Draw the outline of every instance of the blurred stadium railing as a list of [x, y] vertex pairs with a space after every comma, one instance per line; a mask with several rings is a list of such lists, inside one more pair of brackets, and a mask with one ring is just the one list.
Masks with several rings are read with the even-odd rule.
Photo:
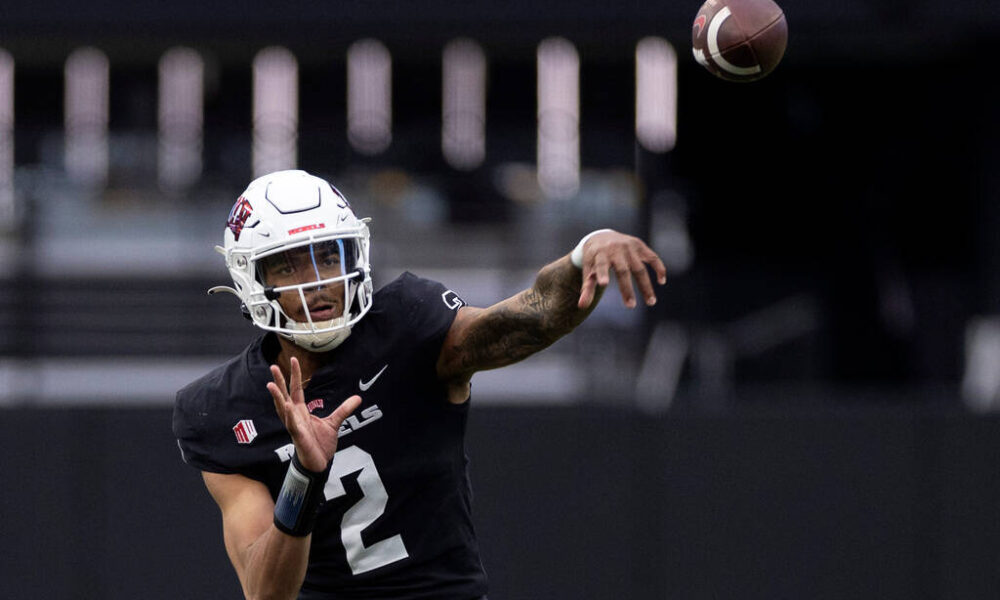
[[[976, 410], [991, 410], [998, 396], [990, 374], [996, 353], [988, 317], [1000, 312], [1000, 224], [997, 95], [984, 77], [1000, 23], [996, 8], [968, 0], [906, 8], [862, 2], [789, 4], [790, 49], [778, 72], [753, 86], [729, 86], [706, 75], [686, 52], [691, 7], [675, 4], [607, 8], [596, 4], [466, 7], [459, 11], [443, 0], [412, 7], [383, 2], [288, 11], [267, 3], [228, 12], [188, 2], [170, 8], [111, 2], [87, 12], [39, 10], [37, 3], [11, 2], [0, 26], [0, 337], [0, 403], [71, 401], [98, 396], [158, 404], [168, 402], [174, 387], [242, 347], [253, 333], [230, 301], [204, 297], [204, 288], [228, 278], [212, 251], [230, 203], [258, 169], [297, 166], [331, 178], [373, 222], [375, 279], [382, 284], [405, 269], [439, 279], [476, 304], [490, 303], [527, 285], [536, 268], [566, 252], [587, 230], [610, 226], [647, 237], [667, 261], [672, 280], [655, 309], [625, 312], [611, 296], [575, 335], [522, 365], [476, 377], [477, 395], [511, 402], [622, 402], [656, 411], [687, 404], [716, 410], [750, 398], [837, 398], [847, 388], [872, 396], [957, 403], [962, 394]], [[673, 41], [677, 88], [657, 98], [677, 121], [641, 117], [638, 47], [659, 51]], [[110, 374], [125, 364], [146, 385], [127, 395]], [[103, 34], [82, 39], [78, 23], [108, 16]], [[542, 95], [535, 80], [542, 69], [565, 84]], [[667, 128], [650, 135], [637, 131], [637, 121]]]

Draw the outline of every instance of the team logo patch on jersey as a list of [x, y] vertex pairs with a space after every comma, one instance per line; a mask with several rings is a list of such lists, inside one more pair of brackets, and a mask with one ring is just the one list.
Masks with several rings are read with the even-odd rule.
[[245, 419], [238, 422], [233, 428], [237, 440], [239, 444], [250, 444], [257, 436], [257, 432], [255, 427], [253, 421], [249, 419]]
[[442, 300], [447, 307], [454, 310], [466, 305], [466, 303], [458, 294], [451, 290], [447, 290], [442, 293]]
[[324, 399], [318, 398], [307, 403], [307, 410], [311, 413], [318, 409], [322, 409], [324, 406]]
[[238, 241], [242, 231], [245, 226], [247, 221], [251, 214], [253, 209], [248, 200], [241, 196], [234, 205], [229, 215], [227, 222], [227, 226], [233, 233], [236, 241]]

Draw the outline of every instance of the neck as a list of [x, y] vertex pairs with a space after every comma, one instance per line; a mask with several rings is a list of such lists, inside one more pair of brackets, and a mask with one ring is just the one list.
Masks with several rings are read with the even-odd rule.
[[298, 359], [302, 375], [303, 387], [305, 387], [315, 372], [326, 362], [324, 353], [311, 352], [297, 345], [293, 342], [281, 336], [277, 336], [280, 348], [276, 361], [286, 378], [286, 381], [290, 381], [290, 361], [293, 356]]

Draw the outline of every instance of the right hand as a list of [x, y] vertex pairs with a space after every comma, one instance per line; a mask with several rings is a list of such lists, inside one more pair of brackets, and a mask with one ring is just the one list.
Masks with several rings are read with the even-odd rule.
[[615, 273], [623, 302], [627, 308], [633, 308], [637, 305], [633, 284], [633, 280], [638, 287], [647, 306], [653, 306], [656, 302], [655, 292], [647, 268], [652, 268], [656, 275], [657, 282], [661, 285], [666, 284], [666, 267], [658, 255], [641, 239], [614, 231], [599, 232], [586, 242], [583, 254], [583, 282], [577, 306], [582, 309], [589, 307], [595, 296], [597, 287], [605, 288], [609, 283], [611, 270]]
[[305, 404], [300, 365], [297, 358], [291, 358], [290, 387], [286, 385], [284, 376], [277, 365], [271, 365], [270, 369], [274, 381], [266, 385], [273, 398], [276, 411], [292, 438], [299, 461], [306, 469], [317, 472], [323, 472], [333, 459], [337, 446], [339, 429], [342, 423], [361, 404], [361, 397], [357, 395], [349, 396], [333, 413], [323, 418], [311, 415]]

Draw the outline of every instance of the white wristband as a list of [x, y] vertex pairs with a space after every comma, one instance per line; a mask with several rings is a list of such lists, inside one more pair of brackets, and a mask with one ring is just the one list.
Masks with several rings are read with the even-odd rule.
[[594, 236], [601, 233], [614, 231], [610, 229], [599, 229], [585, 235], [573, 250], [570, 255], [570, 259], [573, 265], [581, 269], [583, 268], [583, 260], [584, 246], [589, 239]]

